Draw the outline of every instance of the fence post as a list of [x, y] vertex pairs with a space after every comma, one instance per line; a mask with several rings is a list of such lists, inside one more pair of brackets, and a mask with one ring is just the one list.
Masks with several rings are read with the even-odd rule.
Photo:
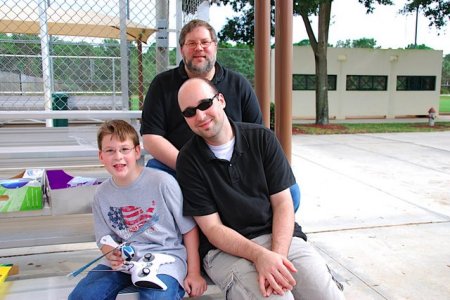
[[[121, 65], [121, 82], [122, 100], [122, 104], [123, 110], [128, 110], [129, 106], [129, 53], [127, 37], [127, 27], [126, 23], [127, 17], [127, 0], [119, 0], [120, 18], [120, 43]], [[113, 109], [116, 109], [114, 102]]]
[[[48, 8], [46, 0], [39, 0], [39, 14], [40, 32], [42, 64], [43, 81], [44, 97], [44, 106], [45, 110], [52, 110], [51, 81], [51, 63], [50, 59], [49, 38], [48, 32], [47, 13], [47, 8]], [[52, 127], [53, 123], [51, 119], [46, 119], [46, 127]]]

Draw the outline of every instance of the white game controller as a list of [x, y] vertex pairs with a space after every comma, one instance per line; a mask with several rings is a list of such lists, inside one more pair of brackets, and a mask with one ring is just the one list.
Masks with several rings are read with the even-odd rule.
[[129, 271], [132, 277], [132, 281], [134, 285], [139, 287], [159, 289], [166, 290], [167, 286], [156, 276], [160, 265], [169, 263], [173, 263], [175, 260], [172, 256], [164, 254], [156, 253], [146, 253], [139, 261], [135, 262], [136, 261], [127, 262], [123, 265], [132, 265]]
[[[175, 258], [169, 255], [160, 253], [147, 253], [137, 261], [131, 261], [129, 250], [125, 252], [119, 247], [124, 258], [124, 264], [117, 270], [130, 274], [133, 284], [138, 287], [159, 289], [162, 290], [166, 290], [167, 286], [156, 276], [158, 272], [159, 267], [163, 264], [171, 263], [175, 262]], [[111, 238], [110, 234], [101, 238], [100, 242], [103, 244], [116, 248], [120, 245]], [[134, 252], [131, 256], [134, 257]]]

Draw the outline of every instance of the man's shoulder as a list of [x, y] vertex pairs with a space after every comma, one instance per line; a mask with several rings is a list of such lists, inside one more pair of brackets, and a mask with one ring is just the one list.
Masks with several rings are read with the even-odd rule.
[[178, 65], [177, 67], [170, 69], [167, 70], [160, 73], [155, 76], [153, 81], [165, 80], [170, 79], [181, 78], [180, 71], [179, 72], [180, 67]]
[[224, 79], [230, 78], [242, 80], [246, 78], [241, 74], [240, 73], [230, 69], [221, 65], [219, 65], [221, 69], [222, 74]]
[[186, 142], [180, 150], [178, 155], [186, 153], [193, 152], [195, 153], [197, 151], [195, 150], [198, 146], [198, 142], [197, 142], [200, 138], [199, 136], [195, 135], [193, 135], [192, 138], [191, 138], [187, 141]]
[[154, 105], [156, 105], [156, 109], [162, 107], [155, 103], [168, 101], [167, 100], [168, 97], [171, 101], [176, 101], [176, 97], [178, 89], [185, 80], [180, 71], [180, 67], [175, 67], [177, 68], [167, 70], [160, 73], [155, 76], [151, 82], [146, 97], [146, 103], [152, 103], [152, 105], [144, 104], [144, 111], [148, 113], [144, 114], [145, 119], [150, 119], [154, 117], [149, 113], [151, 109], [155, 109]]
[[234, 122], [235, 126], [239, 128], [241, 130], [252, 131], [256, 131], [267, 132], [271, 130], [261, 124], [244, 122]]
[[236, 134], [243, 137], [247, 140], [250, 141], [254, 141], [262, 139], [266, 140], [268, 138], [270, 139], [274, 137], [274, 133], [268, 128], [263, 125], [254, 123], [239, 122], [235, 122], [235, 128]]
[[217, 62], [216, 63], [216, 77], [217, 78], [213, 79], [213, 83], [218, 84], [222, 83], [223, 84], [231, 84], [233, 85], [237, 83], [235, 82], [248, 82], [245, 77], [241, 74], [226, 67], [225, 67]]
[[209, 149], [202, 137], [198, 136], [199, 135], [195, 135], [190, 139], [188, 140], [180, 150], [177, 159], [177, 172], [178, 170], [178, 163], [184, 167], [193, 163], [197, 163], [201, 164], [206, 161], [210, 159]]

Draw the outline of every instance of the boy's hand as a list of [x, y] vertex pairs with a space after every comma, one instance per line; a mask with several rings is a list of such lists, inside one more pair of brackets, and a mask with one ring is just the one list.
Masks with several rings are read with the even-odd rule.
[[206, 280], [202, 277], [200, 273], [188, 273], [184, 281], [184, 287], [186, 292], [188, 293], [189, 297], [195, 297], [203, 295], [203, 294], [207, 289], [207, 285]]
[[[114, 247], [107, 245], [103, 245], [101, 249], [101, 250], [103, 254], [108, 253], [105, 257], [107, 258], [110, 263], [111, 267], [115, 270], [116, 270], [122, 266], [124, 262], [121, 252], [119, 249], [114, 249]], [[111, 252], [109, 251], [114, 250]]]

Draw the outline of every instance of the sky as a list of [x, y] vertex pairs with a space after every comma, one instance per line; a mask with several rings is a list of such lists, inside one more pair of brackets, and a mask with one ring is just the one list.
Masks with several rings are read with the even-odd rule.
[[[374, 13], [370, 14], [366, 14], [365, 7], [356, 0], [334, 0], [332, 6], [329, 36], [329, 43], [336, 45], [337, 41], [353, 40], [363, 38], [373, 38], [381, 48], [404, 48], [409, 44], [414, 44], [415, 38], [415, 28], [416, 18], [415, 13], [410, 15], [402, 15], [398, 12], [403, 6], [406, 1], [400, 0], [394, 0], [395, 5], [391, 6], [376, 5]], [[417, 44], [424, 44], [436, 50], [443, 50], [443, 55], [450, 54], [450, 23], [444, 28], [439, 31], [433, 27], [430, 29], [428, 19], [419, 13], [418, 23]], [[210, 22], [217, 31], [220, 31], [223, 26], [226, 22], [226, 17], [231, 17], [234, 13], [230, 7], [218, 7], [214, 5], [210, 10]], [[300, 17], [294, 17], [293, 24], [293, 42], [297, 42], [308, 38], [304, 26], [303, 22]], [[317, 29], [317, 22], [313, 19], [313, 28]]]

